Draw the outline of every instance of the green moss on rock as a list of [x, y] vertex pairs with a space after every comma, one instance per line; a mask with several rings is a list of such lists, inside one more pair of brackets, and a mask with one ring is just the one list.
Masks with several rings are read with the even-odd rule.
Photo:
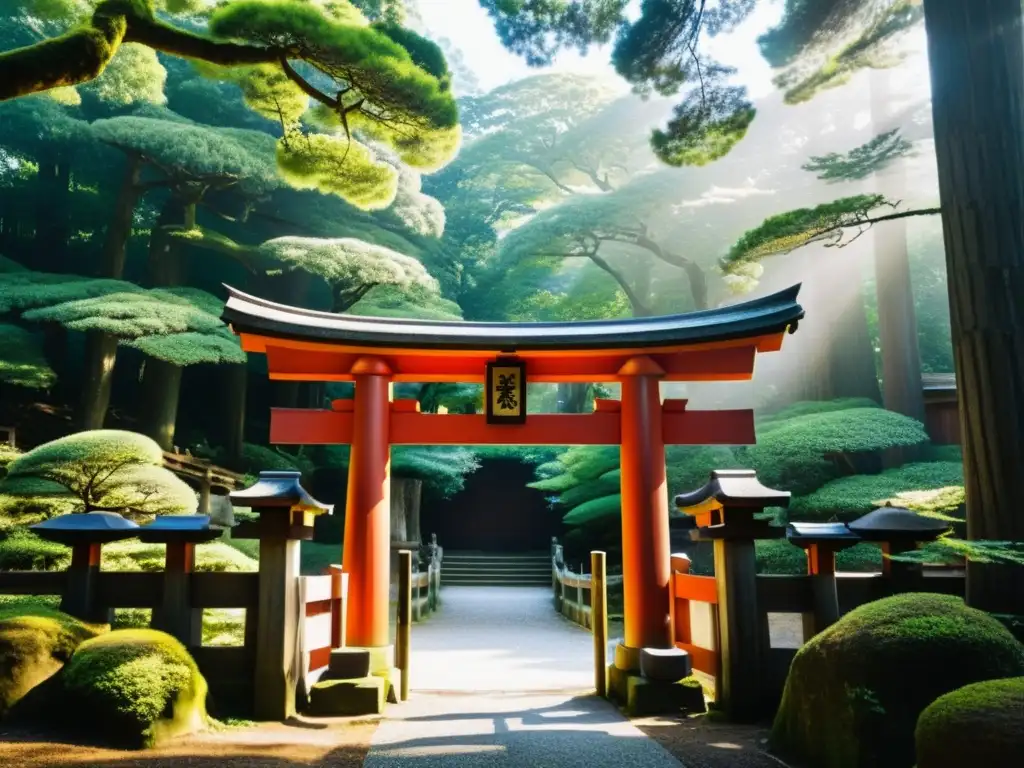
[[81, 643], [105, 631], [105, 627], [86, 624], [45, 604], [21, 601], [9, 606], [0, 606], [0, 717], [2, 717], [31, 690], [47, 680], [61, 669]]
[[939, 697], [923, 711], [918, 721], [915, 736], [917, 755], [917, 768], [959, 768], [967, 764], [996, 768], [1019, 764], [1024, 754], [1024, 676], [974, 683]]
[[82, 726], [121, 745], [136, 747], [154, 746], [170, 738], [205, 728], [207, 684], [185, 647], [170, 635], [151, 629], [127, 629], [114, 631], [87, 641], [80, 646], [66, 666], [63, 677], [71, 708]]
[[930, 594], [906, 594], [880, 600], [857, 608], [804, 645], [793, 659], [772, 733], [773, 748], [787, 755], [822, 768], [906, 768], [914, 764], [914, 729], [919, 714], [938, 697], [970, 683], [1024, 674], [1024, 648], [999, 622], [983, 612], [967, 607], [959, 598]]

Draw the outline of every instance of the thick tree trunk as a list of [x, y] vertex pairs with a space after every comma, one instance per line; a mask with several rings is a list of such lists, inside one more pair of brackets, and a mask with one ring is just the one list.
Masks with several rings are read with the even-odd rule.
[[227, 365], [223, 367], [224, 391], [226, 395], [226, 401], [224, 405], [225, 421], [225, 449], [228, 462], [234, 466], [241, 460], [244, 438], [248, 376], [248, 365]]
[[157, 442], [166, 451], [173, 450], [176, 423], [183, 368], [154, 358], [147, 358], [142, 383], [142, 410], [143, 432]]
[[[969, 539], [1024, 541], [1024, 485], [1019, 477], [1024, 461], [1024, 324], [1019, 305], [1024, 292], [1024, 112], [1024, 43], [1021, 0], [990, 0], [968, 3], [958, 0], [924, 0], [931, 74], [933, 119], [949, 289], [954, 356], [959, 393]], [[1024, 614], [1024, 569], [969, 564], [967, 599], [981, 609]]]
[[109, 405], [118, 343], [116, 338], [107, 334], [93, 331], [86, 334], [86, 364], [79, 418], [79, 428], [83, 430], [102, 429]]
[[[907, 244], [907, 219], [900, 219], [878, 225], [873, 228], [877, 304], [881, 355], [883, 404], [888, 409], [923, 422], [925, 415], [916, 317]], [[881, 125], [890, 111], [888, 79], [889, 70], [875, 70], [870, 74], [872, 118], [876, 125]], [[906, 163], [898, 158], [889, 173], [876, 176], [876, 186], [879, 193], [892, 200], [903, 200], [906, 192]]]
[[100, 275], [106, 278], [123, 279], [127, 247], [130, 238], [134, 215], [134, 211], [140, 196], [139, 183], [142, 167], [142, 160], [133, 154], [126, 157], [126, 164], [112, 215], [105, 236]]

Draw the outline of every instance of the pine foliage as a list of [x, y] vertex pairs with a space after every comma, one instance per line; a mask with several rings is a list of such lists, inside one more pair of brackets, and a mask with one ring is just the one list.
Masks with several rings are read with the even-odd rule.
[[6, 323], [0, 323], [0, 382], [33, 389], [48, 389], [56, 381], [56, 375], [45, 358], [40, 337], [21, 327]]

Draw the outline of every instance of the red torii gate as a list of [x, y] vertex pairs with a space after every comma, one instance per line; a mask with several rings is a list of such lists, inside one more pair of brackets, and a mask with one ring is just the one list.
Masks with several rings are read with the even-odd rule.
[[[347, 645], [382, 649], [389, 645], [390, 445], [548, 444], [553, 445], [616, 444], [621, 446], [622, 542], [624, 598], [624, 646], [616, 656], [635, 671], [641, 647], [670, 648], [668, 632], [670, 560], [665, 445], [751, 444], [756, 440], [752, 410], [690, 411], [685, 400], [660, 400], [659, 381], [735, 381], [752, 379], [756, 353], [777, 351], [802, 316], [797, 285], [778, 293], [741, 304], [679, 315], [611, 321], [515, 324], [429, 321], [338, 315], [275, 304], [228, 288], [230, 296], [223, 314], [247, 352], [266, 354], [271, 381], [353, 381], [355, 400], [335, 401], [332, 410], [272, 408], [270, 441], [277, 444], [351, 444], [342, 565], [349, 576]], [[489, 364], [523, 364], [529, 382], [620, 382], [621, 400], [597, 400], [592, 414], [519, 414], [522, 424], [492, 423], [488, 415], [423, 414], [415, 401], [391, 401], [391, 382], [484, 382]], [[495, 394], [490, 390], [485, 395], [491, 407]]]

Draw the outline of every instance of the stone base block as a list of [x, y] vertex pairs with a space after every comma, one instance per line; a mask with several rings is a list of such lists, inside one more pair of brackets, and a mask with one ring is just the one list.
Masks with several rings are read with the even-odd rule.
[[400, 696], [402, 676], [402, 671], [395, 666], [389, 669], [372, 673], [376, 677], [383, 679], [385, 682], [385, 691], [387, 703], [391, 703], [396, 704], [400, 702]]
[[641, 649], [627, 646], [620, 642], [615, 648], [614, 664], [618, 669], [628, 672], [638, 672], [640, 668], [640, 657]]
[[683, 711], [689, 714], [705, 713], [706, 705], [702, 686], [695, 678], [688, 678], [675, 682], [651, 680], [635, 675], [628, 675], [625, 707], [627, 713], [632, 716], [644, 716], [676, 713]]
[[328, 672], [329, 676], [333, 679], [352, 679], [370, 676], [371, 666], [371, 654], [369, 650], [364, 648], [349, 648], [336, 648], [331, 651]]
[[692, 674], [691, 658], [687, 651], [677, 648], [664, 649], [658, 648], [643, 648], [640, 655], [640, 673], [646, 679], [654, 681], [675, 682], [688, 677]]
[[363, 649], [370, 653], [370, 675], [376, 675], [387, 672], [395, 666], [395, 652], [394, 645], [389, 645], [385, 646], [367, 647]]
[[362, 678], [343, 680], [322, 680], [313, 685], [310, 694], [310, 715], [323, 717], [380, 714], [384, 711], [387, 682], [383, 677], [368, 676]]

